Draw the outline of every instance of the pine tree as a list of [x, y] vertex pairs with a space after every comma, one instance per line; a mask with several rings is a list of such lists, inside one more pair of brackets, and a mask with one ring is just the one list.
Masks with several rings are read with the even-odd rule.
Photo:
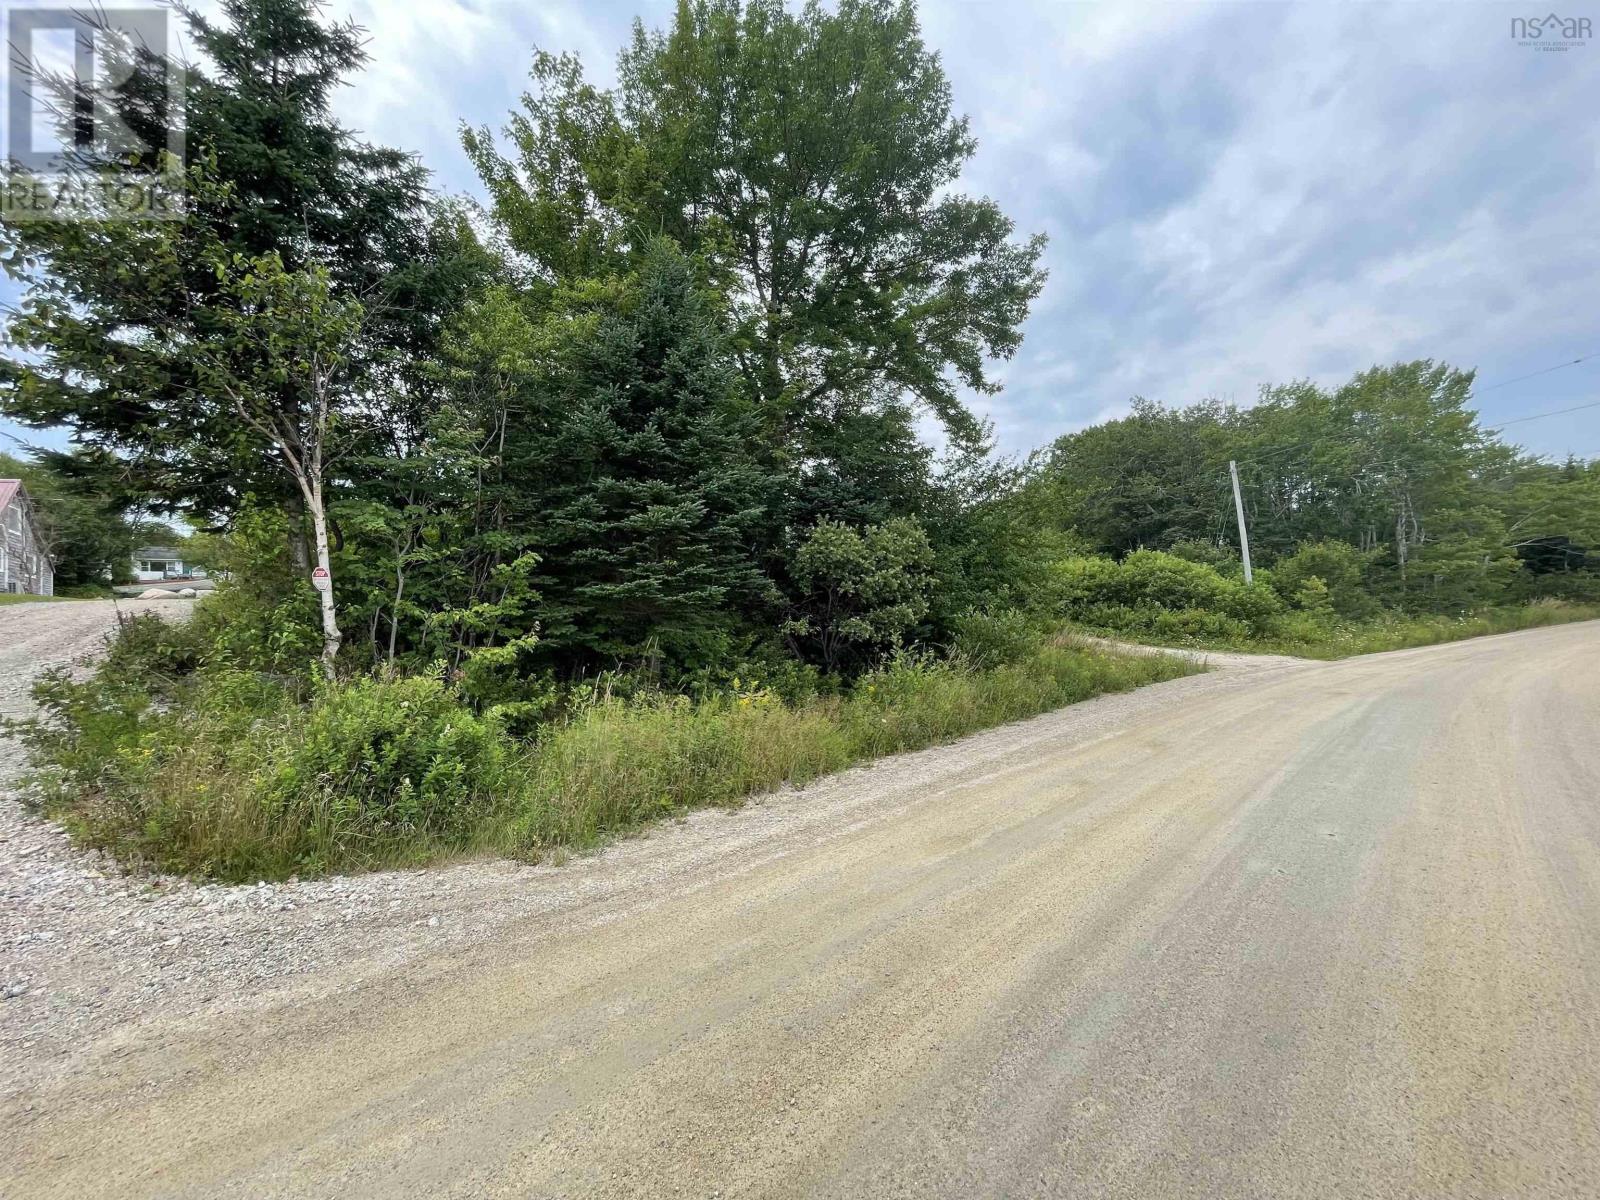
[[[188, 68], [187, 147], [191, 167], [205, 176], [177, 230], [122, 228], [128, 222], [76, 223], [41, 222], [6, 227], [8, 269], [28, 287], [8, 330], [21, 355], [0, 364], [0, 411], [28, 425], [68, 425], [83, 445], [123, 456], [130, 480], [164, 505], [224, 516], [249, 492], [264, 502], [296, 503], [271, 454], [232, 421], [216, 422], [217, 408], [202, 397], [194, 350], [219, 333], [212, 323], [221, 286], [215, 267], [219, 257], [276, 255], [289, 273], [313, 265], [327, 271], [336, 296], [360, 300], [368, 314], [360, 357], [369, 364], [428, 344], [439, 318], [417, 299], [430, 286], [422, 277], [433, 259], [424, 214], [426, 175], [418, 163], [397, 151], [367, 146], [338, 124], [329, 109], [332, 90], [367, 61], [360, 30], [352, 24], [326, 25], [312, 0], [226, 0], [216, 22], [188, 13], [192, 36], [213, 66]], [[148, 91], [135, 81], [122, 93], [133, 125], [150, 119], [137, 111]]]
[[506, 469], [525, 506], [516, 521], [541, 559], [534, 585], [542, 600], [539, 653], [564, 670], [626, 662], [682, 667], [706, 661], [740, 620], [739, 614], [773, 602], [757, 558], [779, 482], [761, 457], [757, 415], [744, 396], [712, 302], [698, 286], [691, 263], [668, 242], [651, 244], [624, 287], [604, 287], [579, 320], [586, 333], [563, 340], [557, 363], [537, 385], [531, 413], [513, 414]]

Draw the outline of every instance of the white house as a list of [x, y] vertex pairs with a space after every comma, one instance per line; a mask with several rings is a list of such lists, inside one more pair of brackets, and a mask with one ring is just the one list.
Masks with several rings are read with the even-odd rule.
[[15, 479], [0, 479], [0, 592], [48, 596], [53, 594], [53, 565], [46, 550], [31, 499], [20, 481]]
[[148, 546], [137, 549], [133, 555], [133, 577], [138, 582], [160, 582], [165, 580], [206, 578], [206, 571], [193, 563], [185, 563], [181, 550], [158, 546]]

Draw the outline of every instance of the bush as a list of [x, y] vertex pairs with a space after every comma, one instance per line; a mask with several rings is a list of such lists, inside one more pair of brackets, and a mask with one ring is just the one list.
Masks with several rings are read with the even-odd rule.
[[1145, 609], [1140, 612], [1146, 628], [1157, 637], [1166, 640], [1193, 642], [1208, 640], [1235, 642], [1248, 639], [1254, 630], [1245, 622], [1220, 614], [1197, 609], [1168, 610], [1158, 609]]
[[1208, 566], [1227, 578], [1242, 578], [1242, 562], [1237, 552], [1232, 547], [1196, 538], [1176, 540], [1166, 552], [1183, 560]]
[[496, 720], [468, 711], [457, 694], [435, 678], [418, 677], [388, 681], [365, 679], [322, 689], [302, 718], [279, 731], [263, 749], [263, 766], [251, 791], [270, 823], [305, 829], [315, 843], [369, 842], [420, 835], [456, 841], [506, 796], [514, 754]]
[[1037, 620], [1029, 614], [1012, 607], [993, 613], [970, 609], [952, 620], [954, 652], [963, 659], [982, 667], [1022, 661], [1038, 652], [1042, 640]]
[[[1270, 579], [1274, 588], [1283, 599], [1300, 608], [1316, 608], [1322, 604], [1342, 616], [1353, 618], [1370, 617], [1378, 611], [1378, 605], [1365, 588], [1365, 581], [1371, 558], [1347, 543], [1339, 541], [1320, 541], [1301, 544], [1292, 555], [1276, 561]], [[1320, 582], [1321, 590], [1310, 586], [1313, 579]]]
[[[1160, 552], [1141, 550], [1129, 554], [1120, 563], [1104, 558], [1069, 559], [1059, 564], [1052, 587], [1059, 612], [1068, 619], [1115, 630], [1158, 632], [1158, 627], [1212, 627], [1218, 632], [1206, 636], [1231, 636], [1242, 630], [1245, 636], [1262, 636], [1270, 630], [1273, 619], [1284, 611], [1284, 604], [1270, 588], [1224, 578], [1214, 568]], [[1190, 614], [1176, 618], [1162, 614]]]
[[567, 694], [563, 717], [541, 727], [533, 746], [510, 737], [493, 707], [478, 712], [458, 688], [431, 675], [311, 685], [300, 677], [240, 669], [210, 647], [206, 627], [134, 620], [125, 626], [94, 679], [76, 683], [63, 673], [47, 676], [36, 690], [45, 714], [23, 731], [46, 783], [44, 802], [78, 838], [135, 863], [231, 881], [417, 863], [481, 848], [536, 855], [554, 847], [588, 845], [663, 815], [699, 806], [734, 804], [752, 793], [807, 780], [876, 755], [922, 747], [1109, 691], [1188, 673], [1196, 668], [1175, 658], [1130, 658], [1043, 642], [1019, 613], [972, 614], [965, 631], [972, 657], [898, 653], [843, 694], [810, 691], [791, 703], [767, 686], [738, 680], [697, 700], [647, 689], [638, 677], [606, 681], [582, 695]]
[[438, 679], [366, 680], [324, 687], [307, 707], [271, 677], [221, 667], [196, 677], [164, 702], [103, 668], [101, 677], [77, 684], [60, 673], [44, 678], [36, 688], [43, 719], [21, 727], [42, 774], [44, 804], [80, 838], [138, 864], [231, 880], [416, 861], [473, 842], [490, 813], [516, 789], [518, 751], [493, 720], [474, 714]]
[[[167, 697], [201, 666], [206, 656], [207, 642], [203, 631], [191, 621], [170, 621], [155, 613], [119, 617], [116, 634], [109, 640], [106, 657], [97, 675], [104, 681], [149, 689], [157, 695]], [[209, 600], [198, 607], [204, 609]]]
[[834, 521], [819, 520], [796, 550], [788, 568], [800, 595], [783, 630], [796, 654], [810, 657], [830, 673], [842, 671], [900, 644], [904, 636], [928, 613], [935, 558], [924, 529], [912, 518], [898, 518], [860, 530]]

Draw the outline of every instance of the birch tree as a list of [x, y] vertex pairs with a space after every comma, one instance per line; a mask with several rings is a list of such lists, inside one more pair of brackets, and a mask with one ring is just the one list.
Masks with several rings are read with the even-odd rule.
[[225, 403], [243, 427], [274, 452], [304, 504], [313, 528], [313, 546], [323, 634], [322, 667], [326, 678], [334, 679], [336, 658], [342, 639], [335, 602], [327, 504], [328, 473], [337, 457], [349, 410], [359, 402], [350, 377], [351, 354], [360, 334], [363, 311], [359, 302], [334, 296], [327, 271], [318, 265], [287, 272], [276, 253], [254, 258], [236, 254], [217, 261], [222, 301], [214, 311], [214, 336], [197, 349], [196, 364], [202, 387], [218, 402]]

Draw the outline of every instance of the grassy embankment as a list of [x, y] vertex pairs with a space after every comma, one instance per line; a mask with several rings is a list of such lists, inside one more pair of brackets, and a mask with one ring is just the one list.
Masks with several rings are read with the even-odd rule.
[[1108, 627], [1084, 627], [1086, 633], [1155, 645], [1205, 650], [1284, 655], [1326, 660], [1410, 648], [1583, 621], [1600, 620], [1600, 606], [1561, 602], [1541, 602], [1523, 605], [1498, 607], [1458, 616], [1396, 616], [1360, 621], [1330, 622], [1308, 637], [1298, 629], [1299, 636], [1275, 636], [1269, 632], [1257, 637], [1160, 636], [1143, 631], [1133, 633]]
[[879, 756], [925, 747], [1092, 697], [1190, 673], [1198, 668], [1175, 658], [1115, 655], [1040, 638], [1025, 657], [982, 667], [957, 658], [907, 657], [866, 675], [842, 692], [788, 701], [752, 684], [704, 699], [654, 693], [577, 697], [530, 740], [511, 738], [493, 712], [474, 712], [439, 678], [361, 679], [299, 699], [269, 677], [221, 667], [192, 668], [182, 631], [139, 617], [93, 681], [51, 677], [38, 690], [49, 720], [26, 730], [40, 770], [43, 804], [80, 840], [135, 864], [233, 881], [419, 864], [467, 854], [496, 853], [528, 858], [596, 845], [659, 818], [706, 806], [735, 805], [753, 794], [806, 781]]

